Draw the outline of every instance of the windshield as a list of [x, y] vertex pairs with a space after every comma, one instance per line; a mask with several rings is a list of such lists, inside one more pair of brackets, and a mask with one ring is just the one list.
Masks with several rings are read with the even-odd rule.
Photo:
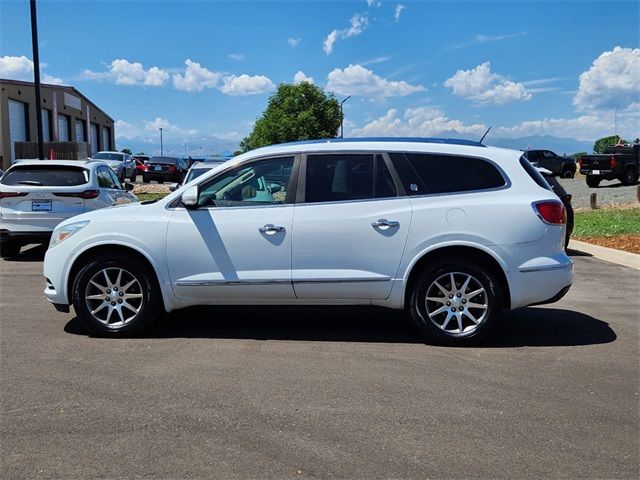
[[122, 159], [122, 154], [115, 153], [111, 153], [101, 152], [103, 153], [98, 153], [96, 154], [91, 158], [95, 159], [106, 160], [110, 160], [121, 161]]
[[68, 166], [52, 166], [26, 165], [24, 166], [15, 166], [5, 173], [0, 182], [0, 184], [14, 186], [20, 185], [31, 186], [78, 186], [88, 183], [89, 179], [89, 172], [83, 168]]

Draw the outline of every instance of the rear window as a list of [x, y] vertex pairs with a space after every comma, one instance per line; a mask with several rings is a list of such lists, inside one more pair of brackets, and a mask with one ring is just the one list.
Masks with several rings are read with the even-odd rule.
[[119, 161], [123, 160], [123, 155], [118, 153], [97, 153], [92, 157], [93, 159], [108, 160], [112, 160]]
[[178, 158], [164, 157], [152, 157], [149, 161], [149, 163], [173, 164], [177, 164], [179, 160]]
[[552, 190], [549, 184], [539, 171], [528, 161], [524, 155], [520, 159], [520, 163], [524, 169], [529, 175], [539, 186], [548, 190]]
[[[420, 183], [412, 179], [402, 182], [410, 184], [409, 191], [415, 190], [416, 183], [418, 193], [421, 185], [430, 194], [452, 193], [500, 188], [506, 184], [506, 180], [495, 165], [487, 160], [471, 157], [451, 155], [412, 153], [407, 153], [403, 155], [411, 168], [406, 170], [413, 172], [413, 177], [419, 177]], [[394, 165], [398, 163], [396, 158]]]
[[87, 169], [69, 166], [52, 166], [26, 165], [24, 166], [15, 166], [8, 170], [2, 178], [0, 183], [4, 185], [15, 186], [22, 185], [45, 186], [78, 186], [88, 183], [89, 179], [89, 173]]

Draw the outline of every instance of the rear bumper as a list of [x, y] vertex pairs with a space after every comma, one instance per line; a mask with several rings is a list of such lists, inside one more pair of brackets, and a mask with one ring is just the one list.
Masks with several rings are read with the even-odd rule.
[[160, 172], [147, 171], [142, 175], [146, 178], [152, 180], [163, 180], [167, 181], [180, 182], [180, 174]]
[[49, 243], [53, 231], [39, 232], [27, 231], [29, 232], [12, 231], [0, 229], [0, 243], [12, 243], [16, 242], [24, 245], [32, 243]]
[[552, 303], [561, 299], [569, 290], [573, 281], [573, 261], [563, 252], [552, 257], [540, 257], [524, 264], [520, 265], [517, 271], [512, 271], [509, 278], [511, 289], [512, 309], [533, 305]]

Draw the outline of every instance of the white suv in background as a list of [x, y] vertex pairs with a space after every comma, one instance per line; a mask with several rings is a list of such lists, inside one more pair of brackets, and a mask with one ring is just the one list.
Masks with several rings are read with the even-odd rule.
[[272, 146], [248, 152], [195, 179], [162, 200], [85, 214], [60, 225], [54, 233], [44, 261], [45, 295], [59, 310], [67, 311], [72, 303], [76, 313], [94, 332], [112, 335], [132, 334], [146, 329], [160, 313], [194, 305], [235, 304], [269, 304], [376, 305], [407, 311], [419, 329], [432, 340], [447, 344], [464, 345], [478, 341], [494, 327], [502, 310], [555, 301], [567, 292], [573, 279], [573, 264], [564, 251], [565, 211], [562, 203], [531, 164], [517, 151], [486, 147], [476, 142], [430, 139], [348, 139], [315, 141]]
[[65, 160], [31, 160], [14, 163], [0, 179], [0, 257], [11, 257], [18, 254], [22, 246], [32, 243], [48, 243], [53, 230], [60, 222], [76, 215], [98, 209], [115, 205], [137, 202], [135, 195], [129, 191], [132, 187], [129, 183], [123, 186], [111, 168], [102, 162]]

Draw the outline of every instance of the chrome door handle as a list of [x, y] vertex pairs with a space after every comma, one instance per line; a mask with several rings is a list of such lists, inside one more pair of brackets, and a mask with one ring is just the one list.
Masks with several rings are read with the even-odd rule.
[[378, 219], [377, 221], [373, 222], [372, 221], [372, 226], [376, 228], [380, 228], [381, 230], [385, 230], [389, 228], [398, 228], [400, 224], [398, 221], [392, 221], [385, 219]]
[[259, 228], [260, 233], [266, 233], [264, 234], [272, 235], [276, 233], [285, 231], [285, 227], [280, 226], [276, 226], [272, 224], [267, 224]]

